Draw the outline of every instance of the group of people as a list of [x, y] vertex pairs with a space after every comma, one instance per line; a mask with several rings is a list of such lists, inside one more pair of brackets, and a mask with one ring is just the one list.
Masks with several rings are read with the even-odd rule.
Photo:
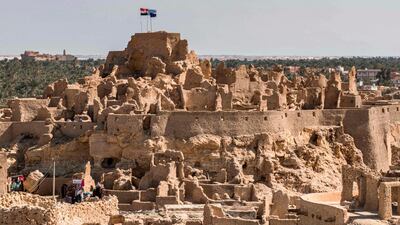
[[63, 184], [61, 188], [61, 197], [64, 201], [72, 204], [79, 203], [91, 197], [95, 197], [102, 198], [103, 196], [103, 186], [99, 183], [97, 184], [95, 188], [93, 188], [93, 186], [90, 187], [90, 191], [86, 192], [84, 190], [84, 180], [80, 183], [74, 180], [72, 184], [68, 185], [67, 184]]
[[[61, 191], [60, 196], [64, 201], [72, 204], [81, 202], [91, 197], [96, 197], [101, 199], [104, 195], [103, 191], [104, 187], [101, 183], [97, 183], [95, 187], [90, 186], [90, 191], [84, 191], [85, 184], [84, 179], [74, 179], [70, 185], [64, 184], [61, 187]], [[21, 175], [17, 175], [19, 176], [14, 176], [9, 178], [9, 185], [10, 191], [24, 191], [24, 185], [25, 177]]]
[[24, 189], [23, 183], [25, 179], [24, 176], [20, 175], [18, 176], [10, 177], [11, 181], [9, 181], [10, 187], [10, 191], [23, 191]]

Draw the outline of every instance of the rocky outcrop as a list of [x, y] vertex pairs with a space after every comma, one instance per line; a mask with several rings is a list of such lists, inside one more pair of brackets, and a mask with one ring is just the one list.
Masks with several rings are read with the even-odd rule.
[[24, 187], [27, 192], [32, 193], [38, 189], [39, 183], [44, 176], [39, 170], [35, 170], [29, 174], [24, 182]]

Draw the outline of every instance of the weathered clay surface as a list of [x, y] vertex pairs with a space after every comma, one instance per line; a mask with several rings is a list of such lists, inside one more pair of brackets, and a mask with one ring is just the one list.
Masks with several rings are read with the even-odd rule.
[[[3, 148], [0, 157], [2, 163], [0, 180], [6, 181], [8, 176], [27, 175], [25, 191], [46, 195], [52, 195], [51, 179], [44, 176], [52, 175], [51, 166], [56, 162], [56, 190], [58, 195], [61, 185], [78, 178], [86, 181], [85, 191], [89, 191], [99, 181], [105, 188], [104, 195], [115, 196], [105, 200], [84, 202], [74, 205], [55, 203], [51, 198], [19, 193], [5, 194], [7, 186], [2, 184], [0, 195], [1, 224], [218, 224], [340, 224], [350, 221], [346, 207], [355, 205], [367, 210], [379, 210], [380, 217], [388, 221], [391, 214], [390, 187], [399, 187], [393, 180], [397, 174], [395, 166], [400, 159], [400, 117], [399, 106], [390, 101], [398, 97], [395, 93], [383, 95], [377, 92], [358, 92], [356, 84], [356, 68], [351, 68], [345, 83], [338, 72], [323, 74], [310, 70], [303, 76], [295, 76], [290, 80], [285, 76], [283, 67], [257, 68], [253, 66], [229, 68], [222, 63], [213, 69], [210, 60], [199, 60], [193, 51], [189, 51], [188, 42], [175, 33], [157, 32], [133, 35], [124, 51], [111, 51], [104, 64], [78, 83], [70, 84], [65, 78], [49, 85], [41, 98], [11, 99], [8, 108], [0, 109], [0, 143]], [[358, 182], [360, 195], [352, 196], [352, 181]], [[381, 206], [377, 207], [378, 186]], [[371, 105], [379, 100], [380, 106]], [[384, 176], [377, 171], [388, 172]]]

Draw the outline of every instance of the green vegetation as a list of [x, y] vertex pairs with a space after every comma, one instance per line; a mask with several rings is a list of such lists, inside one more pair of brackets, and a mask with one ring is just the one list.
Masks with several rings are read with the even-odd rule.
[[[354, 66], [358, 69], [390, 69], [393, 71], [400, 71], [400, 58], [394, 57], [369, 57], [371, 58], [357, 57], [347, 58], [341, 57], [343, 58], [333, 58], [311, 59], [279, 59], [257, 60], [229, 60], [225, 61], [227, 67], [235, 67], [241, 64], [249, 65], [252, 64], [257, 67], [269, 67], [277, 64], [287, 66], [313, 67], [314, 68], [334, 68], [338, 66], [342, 66], [347, 70]], [[212, 62], [213, 66], [217, 66], [220, 61], [215, 58]]]
[[93, 68], [98, 66], [104, 62], [104, 60], [80, 60], [73, 62], [64, 62], [50, 61], [46, 62], [26, 61], [15, 59], [11, 60], [0, 60], [0, 105], [4, 105], [7, 99], [13, 97], [31, 97], [40, 96], [47, 85], [61, 78], [67, 78], [69, 82], [75, 82], [79, 79], [85, 76], [90, 75]]
[[[97, 67], [102, 64], [105, 60], [80, 60], [73, 62], [64, 62], [50, 61], [46, 62], [24, 61], [15, 59], [11, 60], [4, 60], [0, 61], [0, 105], [4, 105], [7, 99], [13, 97], [31, 97], [40, 96], [47, 85], [61, 78], [67, 78], [69, 82], [75, 82], [83, 77], [91, 74], [93, 67]], [[262, 67], [267, 68], [277, 64], [287, 66], [297, 66], [301, 67], [300, 74], [308, 67], [324, 69], [329, 68], [334, 68], [338, 66], [343, 66], [345, 70], [349, 70], [352, 66], [356, 66], [356, 68], [381, 69], [381, 73], [377, 76], [381, 84], [389, 84], [390, 77], [390, 73], [396, 71], [400, 71], [400, 58], [390, 57], [376, 57], [370, 58], [354, 57], [352, 58], [337, 58], [305, 59], [298, 60], [290, 59], [247, 60], [228, 60], [225, 62], [228, 67], [236, 67], [242, 64], [248, 65], [252, 64], [257, 67]], [[214, 67], [219, 64], [219, 60], [215, 59], [211, 61]], [[289, 76], [292, 74], [286, 74]]]

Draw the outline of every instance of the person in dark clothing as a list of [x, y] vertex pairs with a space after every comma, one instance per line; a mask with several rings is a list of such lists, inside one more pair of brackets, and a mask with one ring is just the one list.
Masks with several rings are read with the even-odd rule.
[[63, 199], [67, 196], [67, 192], [68, 186], [67, 184], [63, 184], [61, 188], [61, 198]]
[[98, 183], [93, 191], [93, 196], [96, 197], [100, 198], [100, 200], [103, 196], [103, 188], [101, 184], [99, 183]]

